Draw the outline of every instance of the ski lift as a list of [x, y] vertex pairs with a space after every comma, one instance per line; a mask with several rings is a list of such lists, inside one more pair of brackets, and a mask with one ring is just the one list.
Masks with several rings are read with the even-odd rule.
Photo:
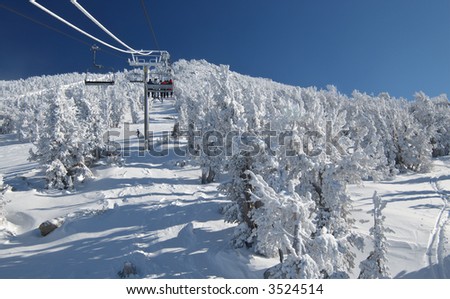
[[143, 83], [144, 81], [143, 77], [143, 73], [141, 69], [137, 69], [137, 68], [129, 72], [128, 72], [126, 76], [127, 80], [131, 83]]
[[153, 79], [150, 79], [147, 85], [147, 89], [149, 93], [154, 98], [162, 98], [171, 97], [173, 94], [173, 81], [174, 80], [170, 79], [161, 80], [157, 78]]
[[85, 78], [85, 85], [94, 86], [106, 86], [115, 84], [115, 76], [113, 68], [106, 68], [102, 65], [96, 63], [96, 52], [101, 49], [95, 45], [90, 48], [93, 53], [93, 66], [87, 70]]
[[173, 79], [172, 70], [169, 63], [168, 59], [169, 55], [162, 55], [160, 60], [158, 64], [152, 69], [150, 69], [149, 76], [149, 81], [147, 85], [148, 91], [154, 98], [165, 98], [173, 96]]
[[143, 83], [143, 78], [147, 76], [147, 89], [148, 95], [157, 98], [169, 97], [173, 95], [173, 76], [169, 61], [170, 56], [167, 51], [152, 51], [148, 54], [133, 53], [131, 58], [129, 61], [130, 66], [138, 67], [141, 66], [148, 72], [143, 74], [141, 72], [140, 80], [131, 79], [131, 77], [136, 75], [130, 75], [129, 82], [138, 82]]

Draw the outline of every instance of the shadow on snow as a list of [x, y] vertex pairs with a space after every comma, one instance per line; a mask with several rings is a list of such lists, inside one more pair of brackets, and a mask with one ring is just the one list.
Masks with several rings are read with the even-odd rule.
[[[94, 215], [83, 216], [73, 221], [69, 220], [61, 227], [46, 237], [41, 237], [37, 229], [11, 238], [9, 244], [0, 245], [0, 251], [10, 251], [2, 261], [0, 268], [0, 278], [116, 278], [125, 261], [131, 261], [136, 265], [140, 277], [185, 278], [206, 278], [217, 274], [224, 261], [236, 259], [236, 252], [227, 245], [233, 230], [232, 227], [216, 231], [201, 226], [197, 228], [195, 224], [218, 220], [222, 221], [222, 216], [219, 212], [219, 204], [215, 202], [198, 201], [194, 203], [178, 205], [172, 203], [164, 206], [153, 204], [126, 205]], [[222, 275], [231, 278], [240, 278], [235, 276], [239, 269]], [[245, 278], [245, 270], [241, 271], [241, 278]], [[14, 249], [18, 247], [24, 247], [19, 251]]]

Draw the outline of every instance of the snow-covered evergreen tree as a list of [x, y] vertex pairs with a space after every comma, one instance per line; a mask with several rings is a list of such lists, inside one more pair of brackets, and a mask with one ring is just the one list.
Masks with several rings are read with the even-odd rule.
[[371, 212], [374, 220], [374, 225], [370, 230], [370, 234], [374, 239], [374, 248], [370, 253], [366, 260], [362, 261], [360, 264], [360, 271], [359, 278], [364, 279], [379, 278], [390, 278], [387, 255], [387, 245], [388, 245], [385, 233], [392, 232], [392, 230], [384, 226], [385, 217], [382, 213], [382, 210], [386, 207], [386, 203], [375, 191], [372, 198], [374, 207]]
[[77, 117], [79, 133], [83, 136], [83, 142], [79, 145], [81, 146], [80, 151], [84, 157], [84, 164], [88, 166], [100, 158], [100, 153], [105, 149], [105, 134], [109, 128], [107, 127], [107, 123], [104, 118], [100, 105], [100, 101], [97, 94], [89, 93], [83, 93], [81, 97], [74, 99], [77, 110]]
[[124, 94], [116, 89], [111, 88], [107, 90], [106, 97], [111, 104], [111, 108], [110, 106], [111, 111], [110, 115], [111, 127], [118, 128], [124, 116], [125, 112], [126, 102], [124, 99]]
[[143, 108], [141, 104], [139, 103], [141, 102], [140, 99], [142, 96], [138, 95], [136, 98], [131, 95], [129, 95], [128, 92], [126, 98], [128, 99], [131, 116], [132, 123], [134, 124], [138, 123], [141, 117]]
[[67, 167], [58, 159], [52, 161], [50, 165], [47, 167], [46, 172], [47, 187], [53, 189], [58, 189], [60, 190], [65, 189], [69, 189], [73, 188], [73, 182], [71, 177], [68, 172]]
[[225, 221], [232, 223], [238, 223], [238, 227], [235, 231], [235, 235], [233, 241], [236, 247], [250, 246], [253, 242], [251, 236], [252, 230], [255, 226], [254, 222], [251, 217], [251, 211], [254, 207], [255, 203], [252, 202], [251, 195], [251, 191], [252, 187], [250, 183], [250, 176], [247, 171], [251, 170], [252, 164], [252, 157], [245, 154], [237, 154], [232, 157], [229, 170], [230, 180], [219, 187], [220, 191], [225, 194], [230, 201], [228, 205], [224, 207]]
[[0, 232], [5, 225], [7, 220], [6, 219], [6, 213], [5, 208], [6, 204], [6, 200], [4, 196], [4, 194], [8, 188], [9, 187], [5, 185], [3, 181], [3, 177], [0, 173]]
[[316, 262], [307, 254], [305, 254], [299, 257], [294, 255], [289, 255], [283, 262], [272, 267], [265, 271], [264, 278], [277, 279], [318, 279], [322, 278], [321, 274]]
[[346, 266], [347, 260], [346, 252], [342, 252], [340, 242], [333, 235], [329, 233], [324, 225], [319, 233], [316, 234], [314, 238], [312, 238], [307, 248], [307, 252], [316, 263], [321, 274], [321, 278], [349, 278], [348, 274], [350, 269]]
[[288, 191], [279, 193], [272, 189], [264, 180], [261, 176], [255, 174], [250, 170], [245, 173], [250, 176], [251, 194], [251, 201], [256, 208], [251, 211], [251, 217], [254, 222], [254, 226], [252, 234], [256, 242], [255, 247], [256, 251], [266, 256], [275, 256], [280, 250], [284, 253], [294, 253], [299, 257], [304, 251], [304, 247], [303, 236], [310, 236], [315, 230], [315, 226], [309, 216], [313, 209], [314, 203], [310, 197], [301, 198], [295, 191], [295, 183], [290, 181], [290, 187]]
[[250, 178], [250, 183], [252, 187], [251, 195], [251, 199], [255, 206], [251, 212], [251, 216], [255, 224], [252, 230], [251, 239], [255, 241], [255, 250], [260, 253], [266, 256], [271, 256], [280, 255], [280, 264], [268, 269], [265, 273], [265, 278], [302, 279], [321, 278], [320, 269], [315, 260], [307, 253], [305, 244], [311, 241], [309, 237], [314, 232], [315, 227], [310, 216], [311, 211], [314, 204], [310, 198], [301, 198], [295, 191], [295, 186], [296, 182], [291, 181], [289, 189], [285, 192], [279, 193], [272, 189], [264, 180], [262, 176], [257, 175], [250, 171], [246, 171]]
[[85, 153], [84, 151], [82, 130], [80, 130], [75, 103], [72, 98], [66, 98], [62, 89], [55, 98], [49, 105], [45, 117], [45, 123], [39, 133], [39, 137], [36, 143], [36, 152], [30, 151], [31, 155], [31, 159], [38, 161], [46, 170], [47, 186], [51, 188], [65, 189], [73, 187], [73, 178], [76, 174], [75, 171], [78, 166], [82, 165], [81, 169], [85, 170], [84, 163]]
[[425, 135], [428, 137], [431, 144], [433, 157], [448, 155], [450, 152], [450, 127], [449, 123], [450, 119], [450, 105], [446, 95], [442, 95], [435, 98], [431, 99], [422, 92], [418, 92], [415, 96], [415, 99], [410, 108], [411, 113], [420, 125]]

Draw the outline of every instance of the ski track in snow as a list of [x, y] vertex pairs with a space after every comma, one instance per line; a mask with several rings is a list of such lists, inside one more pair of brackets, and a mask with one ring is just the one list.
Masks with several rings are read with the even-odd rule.
[[[426, 253], [428, 264], [432, 272], [433, 278], [447, 278], [446, 274], [444, 258], [445, 258], [445, 228], [448, 223], [449, 219], [449, 213], [450, 213], [448, 204], [449, 202], [449, 197], [443, 189], [439, 185], [440, 177], [431, 177], [430, 183], [433, 189], [439, 196], [442, 200], [442, 207], [438, 215], [433, 229], [430, 235], [429, 241], [427, 247]], [[437, 264], [437, 267], [433, 266]]]

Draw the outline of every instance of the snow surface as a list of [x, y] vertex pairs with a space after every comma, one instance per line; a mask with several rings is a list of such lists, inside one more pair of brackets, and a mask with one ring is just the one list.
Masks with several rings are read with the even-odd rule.
[[[233, 249], [229, 243], [235, 225], [224, 223], [220, 208], [227, 202], [217, 190], [218, 183], [200, 185], [200, 168], [183, 162], [183, 158], [176, 156], [171, 150], [167, 156], [142, 156], [136, 136], [127, 137], [119, 130], [118, 142], [125, 146], [124, 138], [129, 138], [130, 156], [125, 158], [123, 166], [98, 165], [93, 170], [96, 177], [73, 191], [49, 191], [44, 189], [43, 174], [36, 164], [27, 161], [30, 143], [17, 143], [14, 135], [0, 135], [0, 170], [5, 183], [15, 188], [5, 193], [7, 218], [5, 227], [0, 227], [0, 278], [117, 278], [125, 263], [132, 262], [136, 267], [136, 278], [262, 278], [265, 270], [278, 263], [278, 259], [270, 259], [258, 256], [246, 249]], [[372, 225], [372, 196], [375, 190], [388, 204], [383, 211], [386, 218], [385, 225], [396, 232], [387, 234], [389, 267], [394, 278], [450, 278], [449, 236], [450, 156], [433, 160], [433, 170], [429, 173], [400, 175], [395, 180], [380, 182], [365, 182], [361, 185], [351, 185], [348, 190], [354, 202], [353, 214], [356, 230], [366, 236], [366, 251], [358, 254], [358, 262], [366, 258], [372, 247], [369, 230]], [[155, 139], [172, 130], [175, 116], [173, 101], [154, 102], [151, 112], [151, 128], [155, 133]], [[47, 236], [42, 238], [37, 228], [42, 222], [53, 219], [63, 221], [63, 225]], [[130, 131], [143, 130], [142, 125], [131, 125]], [[354, 269], [353, 277], [358, 276], [358, 269]]]

